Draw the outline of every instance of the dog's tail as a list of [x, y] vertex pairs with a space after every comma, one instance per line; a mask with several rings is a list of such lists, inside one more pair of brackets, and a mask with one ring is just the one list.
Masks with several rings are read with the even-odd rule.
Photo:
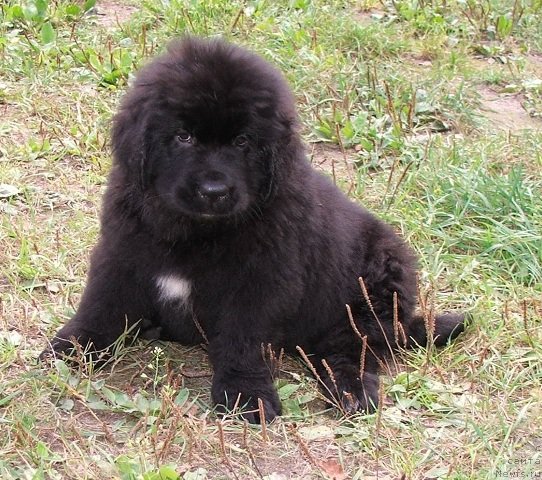
[[443, 346], [463, 332], [470, 317], [464, 313], [454, 312], [448, 312], [441, 314], [436, 314], [434, 321], [434, 326], [432, 334], [428, 334], [428, 328], [429, 326], [423, 316], [419, 315], [415, 316], [410, 326], [408, 333], [407, 348], [419, 346], [426, 346], [429, 342], [437, 346]]

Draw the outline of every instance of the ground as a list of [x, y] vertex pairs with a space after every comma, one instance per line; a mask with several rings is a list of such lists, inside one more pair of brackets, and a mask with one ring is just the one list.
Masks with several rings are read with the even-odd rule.
[[[542, 361], [542, 155], [542, 56], [541, 5], [517, 0], [483, 2], [348, 1], [208, 2], [86, 1], [8, 0], [0, 6], [0, 392], [0, 478], [11, 479], [297, 479], [461, 479], [532, 478], [542, 475]], [[53, 332], [74, 313], [83, 289], [90, 251], [97, 238], [100, 202], [110, 166], [109, 121], [134, 72], [147, 58], [162, 50], [167, 39], [184, 32], [224, 36], [252, 48], [279, 66], [291, 82], [298, 102], [307, 153], [314, 167], [330, 175], [341, 189], [393, 224], [420, 256], [420, 310], [460, 308], [473, 315], [468, 331], [445, 349], [426, 348], [398, 355], [383, 372], [381, 408], [373, 415], [345, 416], [324, 401], [307, 367], [299, 359], [283, 358], [276, 381], [285, 414], [268, 426], [247, 426], [234, 415], [220, 419], [214, 414], [209, 397], [211, 374], [204, 346], [190, 349], [179, 345], [139, 342], [119, 352], [108, 366], [96, 372], [88, 363], [71, 370], [61, 360], [46, 368], [35, 359]]]

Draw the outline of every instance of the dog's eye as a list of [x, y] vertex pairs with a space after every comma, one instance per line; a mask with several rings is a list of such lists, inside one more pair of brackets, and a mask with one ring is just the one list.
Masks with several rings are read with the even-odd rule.
[[182, 143], [192, 143], [193, 140], [191, 134], [187, 132], [183, 131], [179, 133], [178, 132], [177, 137], [178, 141]]
[[233, 144], [237, 147], [242, 148], [246, 147], [248, 144], [248, 137], [245, 135], [239, 135], [233, 140]]

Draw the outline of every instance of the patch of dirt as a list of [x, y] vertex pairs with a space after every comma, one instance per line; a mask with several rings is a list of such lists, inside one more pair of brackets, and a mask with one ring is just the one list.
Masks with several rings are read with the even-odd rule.
[[310, 158], [311, 164], [318, 170], [332, 176], [335, 182], [340, 179], [354, 181], [355, 175], [354, 176], [355, 169], [354, 165], [355, 157], [355, 151], [349, 150], [341, 151], [340, 146], [323, 143], [314, 143], [308, 145], [308, 151]]
[[470, 65], [476, 70], [484, 70], [488, 68], [489, 66], [494, 65], [497, 61], [493, 58], [479, 55], [475, 55], [469, 58], [469, 65]]
[[414, 66], [425, 68], [431, 68], [433, 65], [433, 60], [434, 56], [429, 52], [425, 51], [414, 54], [407, 54], [403, 55], [404, 59]]
[[[531, 53], [524, 55], [518, 53], [507, 59], [507, 54], [503, 54], [502, 57], [495, 56], [493, 57], [489, 57], [481, 55], [475, 55], [469, 58], [469, 63], [472, 68], [478, 71], [483, 71], [487, 72], [488, 69], [493, 69], [497, 70], [509, 68], [508, 64], [515, 66], [518, 65], [522, 65], [523, 71], [523, 75], [533, 75], [538, 76], [542, 75], [542, 53]], [[507, 62], [508, 63], [503, 63], [503, 59]]]
[[26, 143], [31, 136], [31, 130], [27, 127], [28, 117], [17, 104], [8, 102], [0, 103], [0, 118], [2, 118], [2, 137], [0, 146], [4, 146], [4, 139], [6, 139], [6, 145], [7, 143], [7, 139], [4, 135], [9, 134], [9, 142], [20, 145]]
[[121, 1], [109, 0], [98, 2], [98, 3], [94, 11], [97, 19], [97, 23], [102, 26], [112, 28], [110, 27], [115, 27], [129, 20], [130, 16], [137, 11], [137, 8], [129, 3]]
[[354, 19], [362, 25], [367, 25], [371, 23], [376, 20], [379, 20], [385, 16], [385, 12], [380, 10], [371, 8], [367, 10], [361, 10], [354, 13]]
[[523, 107], [522, 103], [524, 99], [522, 94], [500, 94], [487, 87], [482, 87], [477, 90], [480, 97], [480, 106], [484, 116], [492, 122], [493, 126], [504, 130], [517, 131], [527, 129], [534, 129], [538, 130], [542, 128], [542, 121], [529, 115]]
[[530, 53], [525, 56], [526, 61], [525, 68], [526, 73], [538, 77], [542, 76], [542, 53]]

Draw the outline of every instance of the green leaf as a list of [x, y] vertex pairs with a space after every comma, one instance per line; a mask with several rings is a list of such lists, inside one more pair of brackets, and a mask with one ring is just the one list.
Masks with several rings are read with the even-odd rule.
[[75, 4], [70, 4], [66, 6], [66, 14], [69, 16], [74, 17], [78, 17], [82, 12], [82, 11], [81, 7]]
[[175, 398], [174, 403], [174, 404], [178, 406], [182, 406], [185, 404], [189, 397], [189, 390], [185, 388], [184, 388], [179, 391], [179, 392]]
[[136, 460], [125, 455], [120, 455], [115, 461], [116, 466], [122, 480], [135, 480], [140, 473], [140, 468], [139, 464]]
[[341, 130], [341, 134], [344, 139], [350, 142], [353, 138], [355, 134], [351, 120], [347, 120], [344, 126]]
[[312, 401], [316, 398], [316, 395], [313, 393], [307, 393], [300, 396], [296, 397], [296, 400], [299, 405], [302, 405], [308, 403]]
[[301, 418], [305, 416], [301, 407], [299, 403], [294, 399], [286, 399], [282, 401], [283, 409], [286, 415], [294, 417]]
[[445, 477], [450, 473], [450, 467], [446, 466], [437, 466], [430, 469], [430, 470], [425, 473], [424, 477], [428, 479], [437, 479]]
[[10, 403], [12, 399], [16, 398], [18, 395], [22, 393], [20, 390], [11, 393], [5, 396], [0, 395], [0, 407], [4, 407]]
[[104, 68], [98, 56], [94, 53], [88, 53], [88, 60], [90, 64], [96, 71], [100, 72], [104, 70]]
[[42, 25], [41, 30], [41, 40], [43, 44], [49, 44], [54, 42], [56, 37], [55, 32], [51, 23], [47, 22]]
[[133, 62], [133, 60], [132, 56], [130, 52], [124, 52], [121, 54], [120, 63], [122, 70], [125, 72], [130, 70], [132, 66]]
[[68, 366], [63, 360], [59, 359], [55, 359], [54, 362], [55, 367], [60, 377], [65, 380], [69, 378], [71, 375], [71, 370]]
[[101, 390], [105, 385], [105, 379], [101, 379], [91, 382], [94, 390], [97, 391]]
[[38, 441], [35, 446], [35, 451], [39, 457], [39, 458], [43, 459], [47, 459], [51, 457], [51, 453], [48, 447], [44, 442], [40, 441]]
[[500, 15], [497, 20], [496, 28], [498, 35], [502, 38], [507, 36], [511, 33], [513, 25], [513, 23], [511, 19], [503, 15]]
[[38, 17], [41, 19], [45, 18], [47, 12], [48, 4], [48, 0], [35, 0], [35, 3]]
[[168, 480], [178, 480], [180, 477], [173, 466], [165, 465], [165, 466], [160, 467], [159, 472], [163, 479]]
[[165, 465], [160, 468], [157, 472], [148, 472], [143, 475], [143, 480], [180, 480], [180, 476], [175, 470], [173, 466]]
[[149, 401], [142, 395], [138, 393], [134, 398], [135, 404], [137, 408], [141, 413], [145, 413], [149, 411]]
[[116, 406], [128, 411], [132, 411], [137, 410], [137, 407], [134, 402], [126, 393], [120, 391], [115, 393], [114, 402]]
[[324, 120], [322, 120], [320, 124], [316, 126], [315, 130], [319, 137], [328, 140], [332, 139], [334, 134], [333, 130], [330, 124]]
[[73, 408], [75, 404], [73, 400], [69, 398], [62, 398], [58, 403], [58, 407], [63, 410], [66, 411], [71, 411]]
[[38, 11], [36, 5], [33, 3], [26, 3], [23, 8], [23, 15], [25, 19], [31, 21], [37, 18], [38, 16]]
[[26, 16], [25, 15], [23, 8], [19, 5], [14, 5], [11, 10], [11, 14], [13, 19], [22, 19]]
[[359, 145], [365, 150], [370, 152], [371, 151], [373, 150], [374, 146], [374, 144], [369, 140], [365, 138], [361, 138], [359, 141]]
[[87, 12], [93, 8], [96, 4], [96, 0], [86, 0], [83, 6], [83, 10], [86, 12]]
[[106, 387], [102, 386], [100, 390], [101, 390], [102, 395], [112, 404], [116, 405], [116, 392]]
[[407, 391], [405, 385], [399, 384], [394, 384], [389, 390], [390, 393], [406, 393]]
[[300, 388], [300, 384], [287, 384], [279, 388], [278, 393], [281, 400], [284, 400], [288, 398], [296, 391]]
[[87, 405], [90, 409], [95, 410], [101, 410], [106, 411], [111, 410], [111, 408], [107, 403], [102, 400], [98, 399], [87, 400]]

